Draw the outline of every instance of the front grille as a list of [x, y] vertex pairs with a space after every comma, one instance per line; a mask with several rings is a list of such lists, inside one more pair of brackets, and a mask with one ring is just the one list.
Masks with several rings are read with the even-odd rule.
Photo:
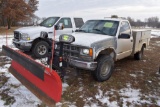
[[[63, 51], [63, 52], [64, 57], [71, 57], [69, 56], [73, 57], [77, 57], [77, 59], [80, 55], [80, 47], [71, 45], [72, 44], [64, 44]], [[58, 45], [56, 50], [58, 51], [56, 52], [58, 55], [59, 51], [58, 53], [60, 46]]]
[[20, 40], [21, 36], [21, 34], [20, 33], [15, 31], [14, 34], [14, 39]]
[[65, 44], [64, 47], [63, 51], [64, 49], [64, 55], [66, 56], [79, 57], [80, 52], [80, 48], [79, 47], [68, 44]]

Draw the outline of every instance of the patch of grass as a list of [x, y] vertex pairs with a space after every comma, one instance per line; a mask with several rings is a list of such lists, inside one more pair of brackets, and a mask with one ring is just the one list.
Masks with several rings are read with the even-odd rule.
[[9, 95], [10, 94], [8, 94], [10, 89], [8, 88], [6, 89], [1, 92], [0, 91], [1, 100], [3, 100], [5, 102], [4, 105], [11, 105], [16, 101], [14, 97]]
[[[0, 66], [4, 66], [6, 64], [10, 63], [11, 59], [7, 57], [0, 57]], [[1, 52], [0, 52], [0, 56], [6, 56]]]
[[20, 85], [18, 85], [10, 84], [11, 87], [16, 88], [20, 87]]
[[153, 98], [151, 98], [152, 103], [155, 104], [157, 103], [157, 99]]
[[0, 52], [0, 56], [4, 55], [1, 50]]
[[4, 105], [11, 105], [16, 101], [14, 97], [9, 95], [10, 94], [8, 94], [10, 89], [8, 88], [3, 90], [1, 89], [7, 82], [9, 78], [4, 75], [4, 73], [0, 73], [0, 92], [1, 100], [5, 101]]
[[4, 105], [11, 105], [16, 101], [14, 97], [7, 94], [8, 89], [7, 91], [5, 90], [3, 90], [1, 94], [0, 92], [1, 100], [5, 101]]
[[8, 30], [7, 27], [0, 27], [0, 35], [5, 35], [7, 31], [7, 34], [10, 34], [8, 35], [13, 34], [13, 31], [18, 28], [20, 27], [10, 27], [12, 28]]
[[139, 96], [141, 97], [140, 100], [149, 100], [149, 98], [143, 95]]
[[7, 63], [4, 62], [0, 62], [0, 66], [3, 66]]
[[116, 101], [117, 99], [117, 97], [115, 96], [110, 96], [109, 99], [110, 102]]
[[4, 73], [0, 73], [0, 88], [2, 88], [8, 80], [9, 78], [4, 75]]
[[76, 106], [81, 107], [83, 107], [85, 103], [83, 100], [83, 98], [78, 98], [76, 101]]
[[130, 107], [131, 103], [129, 102], [128, 101], [126, 105], [128, 106], [126, 107]]
[[69, 105], [65, 103], [66, 104], [64, 104], [60, 107], [69, 107]]
[[43, 103], [39, 104], [38, 103], [37, 107], [47, 107], [47, 105]]

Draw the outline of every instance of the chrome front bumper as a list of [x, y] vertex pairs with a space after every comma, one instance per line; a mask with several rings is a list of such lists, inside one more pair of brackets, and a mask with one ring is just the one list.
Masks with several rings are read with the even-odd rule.
[[21, 41], [16, 41], [14, 38], [13, 41], [12, 41], [16, 48], [17, 48], [21, 50], [27, 51], [31, 51], [30, 50], [32, 46], [32, 43], [31, 42]]
[[84, 69], [88, 70], [92, 70], [92, 71], [96, 69], [97, 65], [97, 62], [88, 62], [82, 61], [71, 59], [70, 58], [69, 63], [72, 67], [73, 66]]

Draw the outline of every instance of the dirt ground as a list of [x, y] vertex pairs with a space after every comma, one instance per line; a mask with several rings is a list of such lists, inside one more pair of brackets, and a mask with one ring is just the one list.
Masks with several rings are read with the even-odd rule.
[[[76, 73], [74, 69], [69, 69], [64, 80], [69, 86], [67, 88], [63, 93], [61, 102], [61, 106], [64, 107], [68, 107], [73, 104], [77, 106], [78, 107], [82, 107], [86, 105], [90, 106], [94, 103], [101, 107], [106, 107], [110, 106], [106, 101], [106, 103], [102, 103], [96, 95], [98, 95], [97, 94], [103, 98], [108, 98], [110, 102], [117, 102], [118, 107], [123, 107], [124, 103], [123, 98], [127, 98], [125, 97], [127, 96], [120, 94], [120, 90], [124, 89], [129, 87], [133, 89], [138, 90], [142, 93], [141, 94], [140, 96], [139, 94], [140, 100], [138, 104], [133, 102], [132, 103], [128, 101], [126, 105], [128, 106], [143, 107], [158, 107], [157, 102], [158, 99], [160, 95], [160, 73], [159, 69], [160, 65], [160, 38], [152, 38], [148, 49], [144, 51], [144, 56], [143, 60], [138, 61], [134, 60], [133, 56], [131, 56], [122, 60], [116, 62], [115, 65], [115, 69], [110, 79], [104, 82], [96, 82], [92, 76], [92, 74], [90, 71], [86, 71], [82, 70], [78, 73]], [[5, 84], [8, 78], [7, 77], [5, 78], [4, 74], [0, 74], [0, 89], [4, 83]], [[1, 100], [7, 100], [6, 104], [7, 103], [14, 103], [15, 99], [10, 97], [9, 95], [4, 95], [8, 98], [4, 97], [5, 98]], [[151, 103], [142, 102], [142, 100], [148, 101]], [[44, 103], [43, 105], [39, 105], [39, 107], [45, 107]], [[4, 65], [6, 63], [1, 63], [0, 66]], [[1, 92], [0, 95], [4, 94], [4, 92]], [[0, 53], [0, 56], [2, 56], [2, 53]], [[157, 97], [152, 97], [155, 96]]]

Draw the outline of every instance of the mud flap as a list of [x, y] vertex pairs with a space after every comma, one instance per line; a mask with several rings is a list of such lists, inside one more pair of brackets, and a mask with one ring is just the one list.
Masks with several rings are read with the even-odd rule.
[[33, 59], [23, 53], [19, 51], [16, 51], [8, 47], [4, 46], [2, 48], [3, 53], [12, 58], [11, 66], [9, 69], [10, 72], [24, 85], [34, 94], [45, 103], [49, 106], [54, 106], [56, 102], [59, 102], [61, 98], [62, 90], [62, 84], [61, 80], [59, 76], [54, 70], [50, 71], [50, 69], [39, 63], [34, 61]]

